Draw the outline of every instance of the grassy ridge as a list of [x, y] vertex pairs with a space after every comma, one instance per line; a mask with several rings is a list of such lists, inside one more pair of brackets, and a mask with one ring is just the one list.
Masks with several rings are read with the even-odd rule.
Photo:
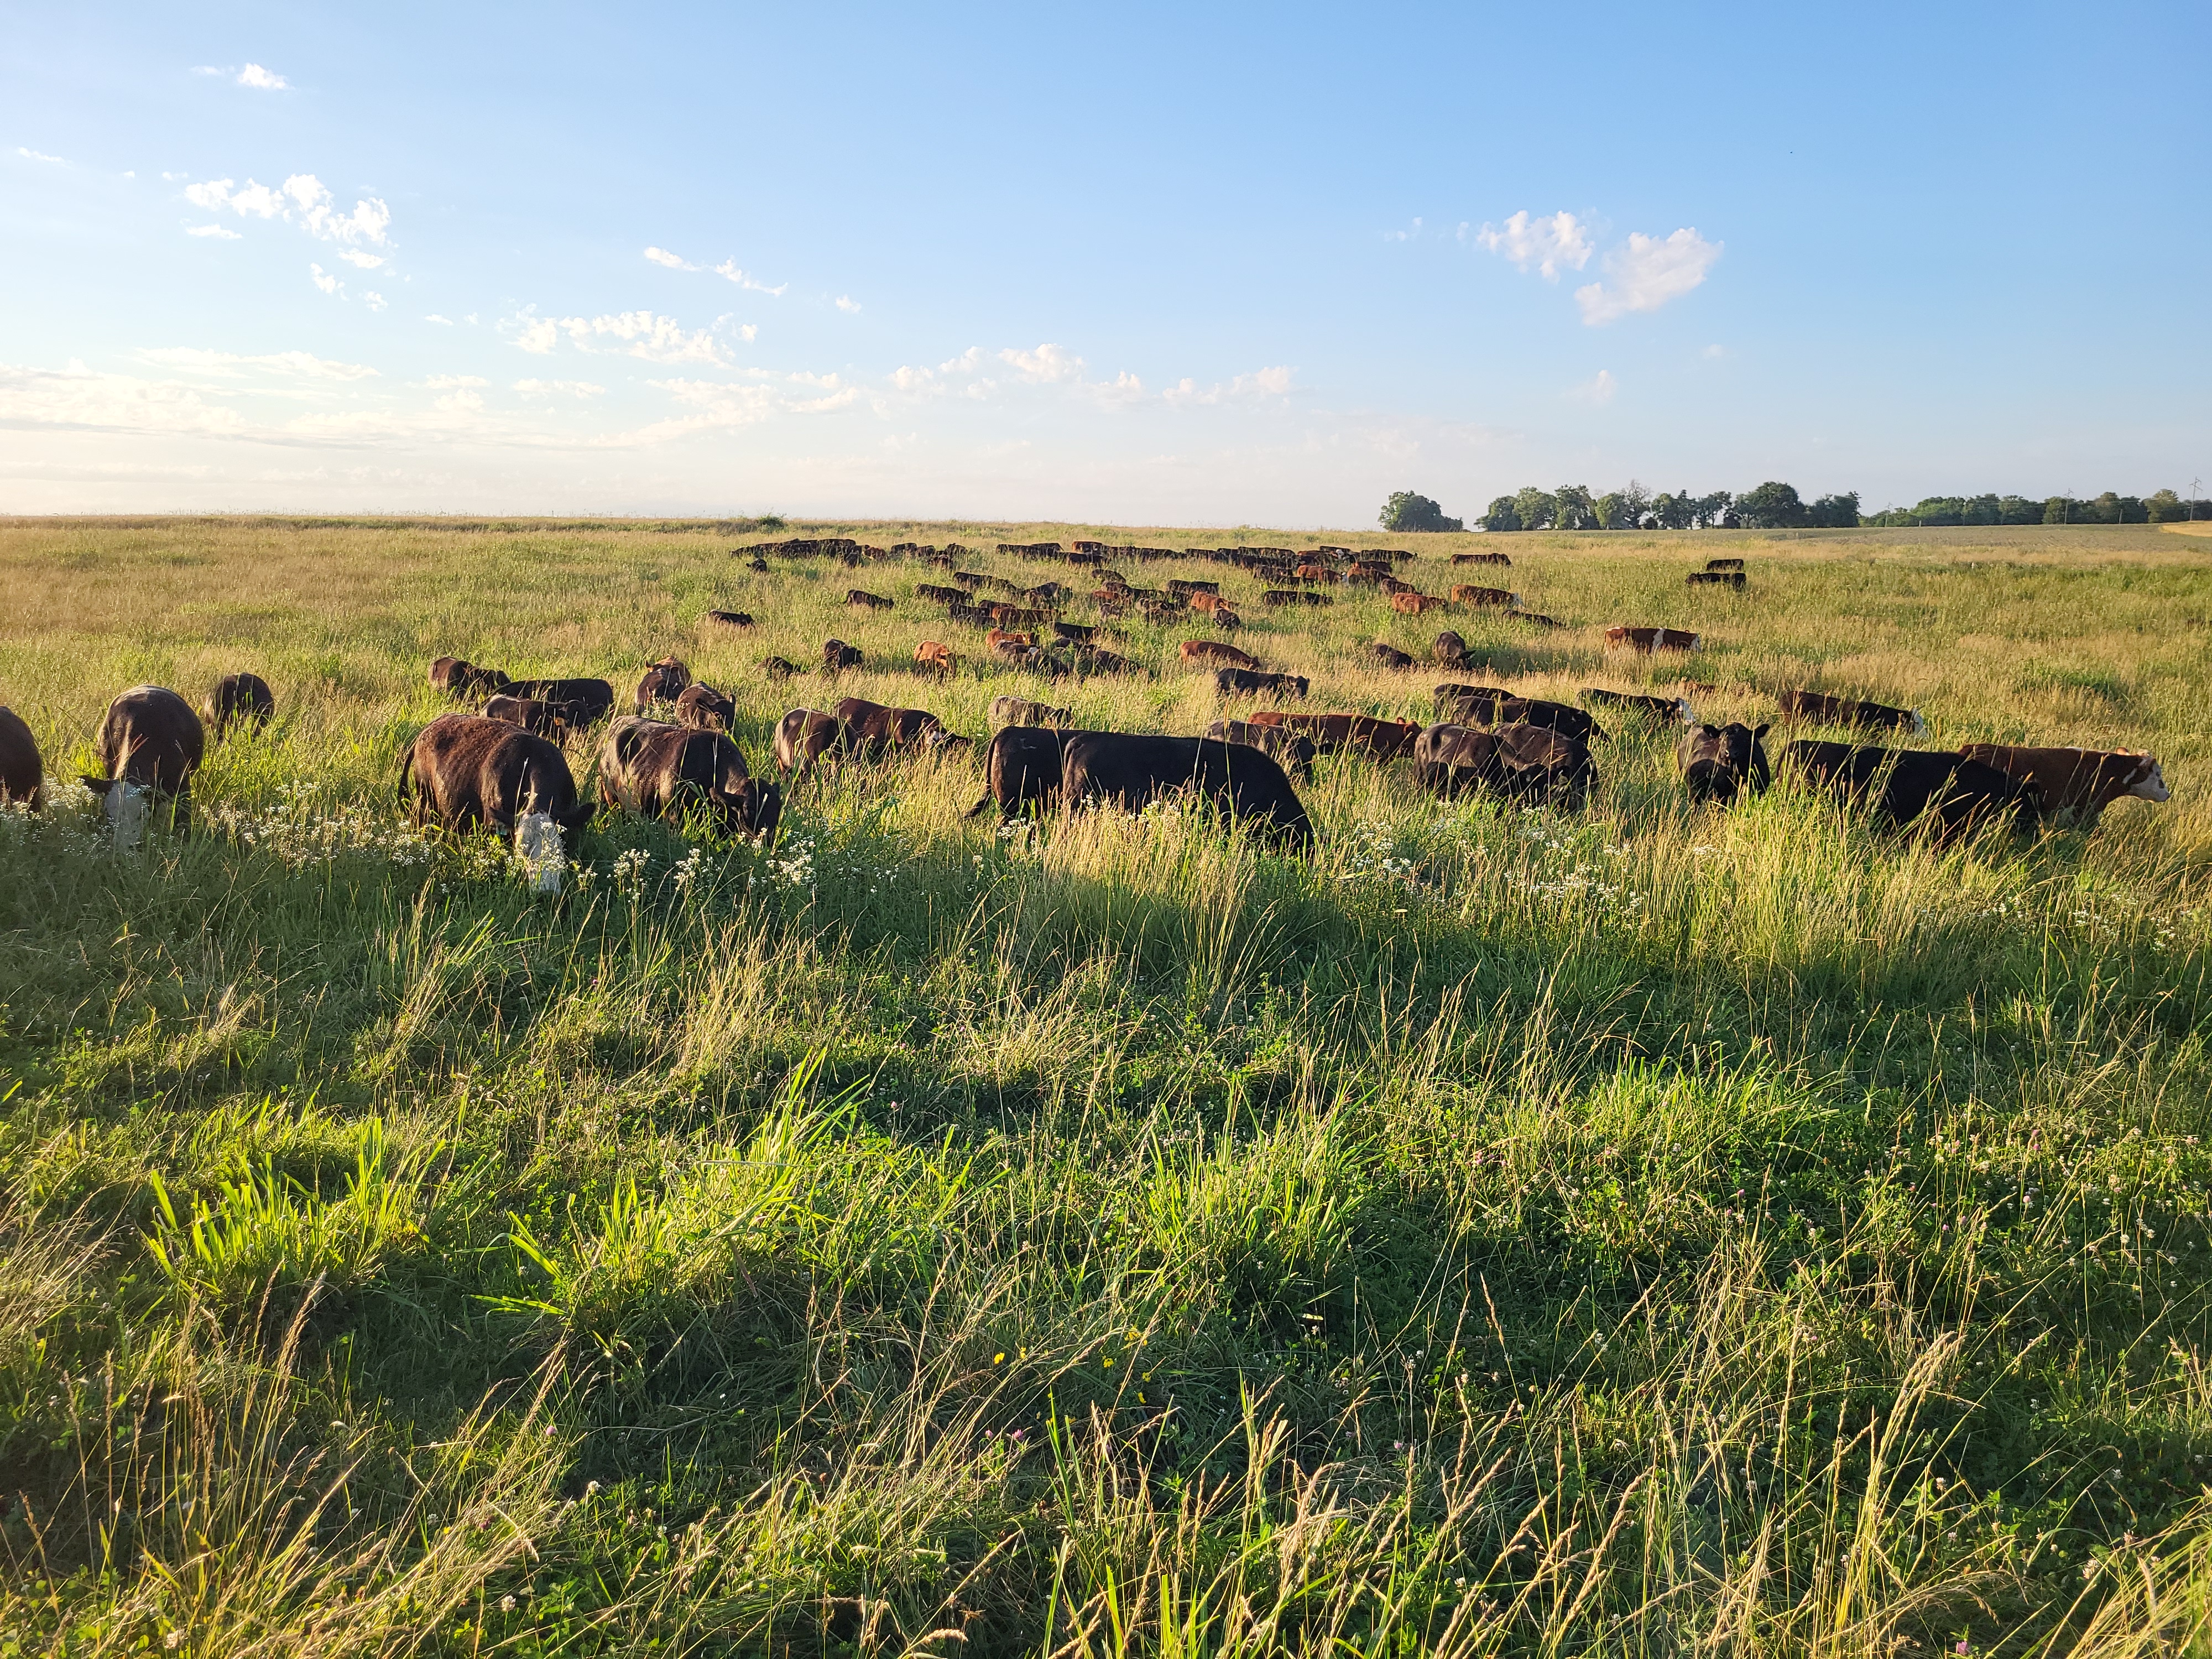
[[[1444, 592], [1449, 550], [1506, 544], [1511, 586], [1567, 631], [1455, 617], [1476, 661], [1534, 692], [1673, 682], [1685, 668], [1605, 658], [1604, 623], [1697, 626], [1700, 716], [1769, 718], [1775, 688], [1806, 684], [1921, 706], [1936, 744], [1981, 738], [2153, 747], [2176, 799], [2114, 808], [2100, 833], [1935, 849], [1882, 837], [1788, 787], [1725, 817], [1684, 802], [1664, 738], [1621, 734], [1582, 817], [1425, 800], [1400, 772], [1326, 761], [1307, 799], [1327, 840], [1309, 864], [1176, 811], [997, 832], [960, 816], [981, 792], [972, 758], [834, 773], [799, 793], [772, 851], [611, 820], [586, 837], [587, 878], [556, 903], [532, 902], [490, 845], [453, 846], [403, 824], [391, 782], [442, 651], [526, 672], [636, 673], [669, 650], [738, 699], [756, 769], [782, 709], [852, 693], [928, 707], [977, 738], [992, 695], [1048, 689], [975, 661], [942, 685], [903, 665], [924, 636], [981, 654], [910, 596], [925, 568], [744, 569], [712, 529], [182, 521], [0, 525], [0, 690], [65, 771], [116, 689], [257, 669], [277, 689], [276, 726], [214, 753], [198, 792], [213, 833], [118, 860], [76, 810], [0, 822], [0, 1650], [258, 1651], [957, 1650], [2169, 1650], [2212, 1612], [2200, 1509], [2212, 1431], [2207, 1352], [2207, 679], [2212, 580], [2197, 545], [2139, 529], [1419, 538], [1416, 580]], [[1439, 624], [1345, 592], [1293, 617], [1245, 604], [1242, 646], [1316, 681], [1311, 705], [1428, 718], [1431, 674], [1371, 670], [1367, 640], [1424, 653]], [[1193, 732], [1218, 712], [1208, 681], [1173, 670], [1174, 631], [1136, 625], [1128, 650], [1159, 676], [1049, 688], [1087, 724]], [[1086, 526], [868, 525], [871, 542], [1067, 539]], [[766, 686], [762, 656], [809, 659], [832, 633], [869, 653], [863, 672]], [[1680, 576], [1721, 550], [1751, 562], [1747, 595], [1690, 593]], [[1117, 543], [1304, 544], [1283, 534], [1114, 530]], [[709, 605], [760, 617], [745, 635], [699, 623]], [[853, 585], [896, 599], [889, 614], [848, 610]]]

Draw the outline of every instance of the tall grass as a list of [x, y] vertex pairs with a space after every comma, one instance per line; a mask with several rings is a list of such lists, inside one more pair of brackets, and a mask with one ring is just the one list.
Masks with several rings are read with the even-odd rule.
[[[991, 696], [1047, 687], [972, 661], [948, 684], [909, 674], [921, 569], [744, 568], [708, 528], [21, 521], [0, 529], [0, 687], [65, 775], [114, 690], [253, 667], [277, 688], [276, 726], [216, 748], [198, 789], [204, 832], [117, 855], [81, 796], [0, 828], [0, 1652], [1690, 1653], [2151, 1655], [2207, 1645], [2209, 1082], [2206, 567], [2191, 543], [2134, 530], [1504, 538], [1528, 603], [1577, 624], [1559, 635], [1461, 617], [1482, 671], [1538, 693], [1698, 679], [1700, 714], [1765, 718], [1782, 684], [1844, 688], [1923, 708], [1939, 741], [2029, 737], [2155, 749], [2176, 799], [2114, 807], [2100, 831], [1938, 848], [1887, 836], [1789, 786], [1725, 815], [1684, 801], [1663, 733], [1618, 732], [1585, 815], [1423, 798], [1400, 772], [1328, 760], [1306, 793], [1323, 842], [1292, 860], [1198, 811], [972, 823], [973, 757], [830, 768], [795, 792], [777, 848], [607, 818], [558, 900], [533, 898], [496, 843], [415, 832], [391, 786], [440, 652], [526, 672], [635, 673], [671, 649], [737, 698], [755, 764], [782, 708], [853, 693], [927, 706], [980, 738]], [[1246, 605], [1248, 648], [1316, 679], [1313, 705], [1427, 717], [1429, 675], [1372, 670], [1366, 640], [1425, 651], [1427, 631], [1346, 592], [1294, 619]], [[1208, 682], [1161, 673], [1049, 688], [1088, 724], [1194, 732], [1218, 712]], [[1607, 659], [1598, 623], [1691, 623], [1709, 644], [1689, 665]], [[866, 671], [771, 687], [757, 665], [837, 635], [869, 653]], [[1066, 538], [1087, 526], [868, 526], [872, 542]], [[1691, 595], [1680, 580], [1723, 538], [1753, 567], [1749, 595]], [[1115, 542], [1295, 544], [1275, 533], [1113, 532]], [[1164, 665], [1179, 632], [1137, 626], [1127, 649]], [[752, 636], [699, 623], [710, 603], [762, 617]], [[1435, 538], [1413, 568], [1431, 592], [1459, 538]], [[852, 585], [893, 595], [892, 613], [848, 611]]]

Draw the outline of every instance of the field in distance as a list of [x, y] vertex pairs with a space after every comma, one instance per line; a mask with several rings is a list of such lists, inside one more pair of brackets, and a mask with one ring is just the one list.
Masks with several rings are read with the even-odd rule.
[[[29, 1651], [556, 1651], [1137, 1652], [1168, 1646], [1457, 1651], [2147, 1652], [2202, 1641], [2211, 1610], [2210, 1183], [2212, 563], [2203, 542], [2146, 527], [1406, 537], [1005, 524], [703, 524], [187, 519], [0, 521], [0, 700], [29, 721], [57, 781], [83, 769], [107, 700], [149, 680], [198, 699], [229, 672], [270, 681], [274, 724], [213, 748], [195, 790], [198, 831], [118, 855], [79, 791], [0, 825], [0, 1624]], [[1066, 704], [1082, 726], [1195, 734], [1232, 706], [1174, 647], [1212, 636], [1313, 683], [1304, 707], [1430, 720], [1437, 682], [1474, 680], [1571, 702], [1581, 688], [1688, 692], [1699, 720], [1764, 721], [1794, 686], [1918, 708], [1931, 749], [1980, 740], [2151, 750], [2173, 799], [2117, 803], [2097, 830], [1933, 846], [1882, 832], [1790, 782], [1724, 814], [1688, 803], [1665, 730], [1617, 729], [1584, 812], [1423, 795], [1409, 769], [1333, 756], [1301, 791], [1322, 842], [1289, 858], [1199, 811], [971, 821], [994, 696]], [[732, 698], [753, 772], [783, 711], [855, 695], [934, 711], [979, 750], [829, 769], [793, 793], [776, 846], [603, 815], [558, 899], [533, 896], [497, 842], [422, 833], [398, 805], [398, 758], [442, 700], [424, 671], [449, 653], [520, 676], [603, 675], [624, 708], [647, 663], [671, 653]], [[1085, 572], [996, 554], [999, 543], [1409, 549], [1407, 581], [1504, 586], [1557, 629], [1479, 610], [1401, 616], [1371, 586], [1328, 586], [1328, 605], [1264, 608], [1255, 575], [1200, 561], [1117, 564], [1133, 583], [1218, 580], [1246, 625], [1103, 617], [1136, 674], [1048, 682], [1000, 664], [915, 587], [947, 579], [927, 564], [732, 556], [793, 535], [966, 546], [962, 569], [1090, 590]], [[1607, 653], [1609, 623], [1694, 629], [1691, 655]], [[1743, 592], [1685, 586], [1713, 556], [1746, 560]], [[833, 683], [817, 667], [832, 635], [866, 654]], [[924, 639], [961, 657], [947, 679], [911, 665]], [[1428, 660], [1443, 628], [1465, 636], [1464, 669]]]

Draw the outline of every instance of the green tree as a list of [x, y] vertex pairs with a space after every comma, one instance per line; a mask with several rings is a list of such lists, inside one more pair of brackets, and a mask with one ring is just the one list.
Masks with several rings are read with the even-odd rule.
[[1382, 528], [1395, 532], [1411, 532], [1463, 531], [1464, 521], [1445, 517], [1437, 501], [1412, 491], [1398, 491], [1389, 497], [1378, 518]]
[[1860, 499], [1856, 491], [1825, 495], [1820, 498], [1808, 509], [1808, 523], [1817, 527], [1844, 528], [1856, 527], [1861, 522]]
[[1481, 520], [1485, 529], [1492, 532], [1514, 532], [1524, 528], [1516, 508], [1515, 497], [1508, 495], [1493, 499]]
[[2160, 489], [2145, 501], [2144, 505], [2148, 521], [2155, 523], [2181, 520], [2188, 516], [2187, 505], [2179, 499], [2176, 492], [2170, 489]]
[[1557, 503], [1552, 495], [1532, 486], [1523, 488], [1516, 494], [1515, 506], [1523, 529], [1534, 531], [1553, 527], [1557, 522]]
[[1599, 527], [1609, 531], [1634, 527], [1638, 520], [1628, 506], [1622, 493], [1615, 490], [1599, 496], [1593, 504]]
[[2004, 495], [2000, 500], [2000, 522], [2006, 525], [2031, 525], [2043, 522], [2044, 504], [2015, 495]]
[[1565, 530], [1588, 530], [1600, 527], [1590, 492], [1585, 486], [1562, 486], [1554, 494], [1554, 520], [1557, 527]]
[[2046, 524], [2065, 524], [2083, 521], [2081, 516], [2081, 503], [2066, 496], [2054, 495], [2045, 501], [2043, 522]]
[[1788, 528], [1803, 525], [1807, 518], [1806, 510], [1793, 485], [1770, 480], [1736, 499], [1735, 505], [1737, 518], [1745, 527], [1757, 529]]

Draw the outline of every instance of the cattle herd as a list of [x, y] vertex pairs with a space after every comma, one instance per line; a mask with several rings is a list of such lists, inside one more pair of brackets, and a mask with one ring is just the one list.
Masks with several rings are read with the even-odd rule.
[[[1767, 789], [1775, 772], [1764, 743], [1771, 726], [1698, 724], [1687, 696], [1583, 688], [1577, 706], [1479, 684], [1437, 684], [1433, 724], [1358, 714], [1250, 710], [1189, 736], [1081, 729], [1067, 708], [1008, 695], [993, 700], [976, 817], [996, 807], [1004, 818], [1099, 802], [1131, 811], [1190, 791], [1288, 851], [1310, 850], [1316, 835], [1291, 780], [1310, 781], [1317, 757], [1341, 755], [1380, 767], [1406, 761], [1420, 786], [1447, 797], [1470, 792], [1580, 809], [1600, 784], [1595, 746], [1613, 740], [1597, 716], [1626, 728], [1682, 727], [1675, 759], [1691, 799], [1723, 807]], [[674, 820], [702, 813], [723, 832], [772, 840], [785, 797], [824, 763], [864, 763], [900, 754], [957, 755], [973, 744], [933, 713], [846, 696], [826, 709], [793, 708], [774, 726], [771, 749], [781, 785], [753, 777], [736, 738], [737, 702], [667, 656], [644, 667], [629, 713], [615, 715], [616, 687], [602, 678], [519, 678], [451, 656], [429, 665], [432, 686], [481, 712], [441, 714], [421, 730], [403, 756], [398, 784], [416, 822], [508, 835], [541, 890], [559, 889], [568, 836], [604, 810]], [[848, 566], [915, 556], [951, 573], [950, 584], [919, 583], [915, 597], [981, 632], [989, 659], [1053, 679], [1140, 672], [1129, 658], [1097, 643], [1124, 617], [1202, 620], [1218, 634], [1242, 627], [1217, 580], [1180, 580], [1142, 588], [1105, 564], [1208, 558], [1256, 574], [1265, 605], [1331, 604], [1331, 586], [1363, 581], [1389, 592], [1396, 611], [1467, 606], [1557, 628], [1506, 589], [1455, 586], [1449, 599], [1425, 595], [1395, 573], [1411, 554], [1255, 548], [1184, 550], [1053, 543], [1000, 546], [1000, 553], [1091, 569], [1099, 623], [1065, 619], [1073, 590], [1052, 580], [1030, 586], [958, 568], [966, 548], [866, 548], [849, 541], [813, 539], [740, 550], [755, 570], [769, 557], [835, 557]], [[2158, 761], [2142, 751], [1970, 744], [1947, 751], [1802, 738], [1781, 748], [1781, 764], [1898, 829], [1911, 824], [1943, 841], [1984, 823], [2092, 828], [2104, 807], [2118, 798], [2169, 799]], [[262, 678], [240, 672], [222, 678], [198, 710], [173, 690], [142, 684], [114, 698], [99, 732], [100, 775], [87, 775], [119, 845], [135, 845], [154, 813], [188, 826], [191, 781], [212, 741], [271, 720], [276, 699]], [[1311, 684], [1218, 637], [1182, 641], [1176, 663], [1210, 673], [1218, 699], [1305, 699]], [[1927, 724], [1915, 710], [1793, 689], [1776, 696], [1782, 722], [1924, 736]], [[0, 800], [40, 807], [45, 768], [28, 725], [0, 705]], [[1644, 653], [1696, 651], [1697, 634], [1626, 624], [1607, 629], [1607, 647]], [[926, 678], [957, 674], [958, 654], [933, 638], [916, 646], [911, 665]], [[577, 787], [567, 746], [596, 733], [595, 799]], [[865, 665], [860, 648], [830, 638], [818, 653], [825, 678]], [[1741, 560], [1717, 560], [1692, 584], [1742, 586]], [[1447, 668], [1466, 664], [1466, 641], [1447, 630], [1431, 653]], [[1401, 672], [1417, 659], [1378, 641], [1371, 659]], [[897, 601], [855, 587], [847, 602], [873, 612]], [[771, 682], [803, 672], [773, 655], [762, 666]], [[750, 615], [714, 610], [708, 622], [749, 629]], [[1503, 553], [1455, 557], [1455, 562], [1510, 563]]]

